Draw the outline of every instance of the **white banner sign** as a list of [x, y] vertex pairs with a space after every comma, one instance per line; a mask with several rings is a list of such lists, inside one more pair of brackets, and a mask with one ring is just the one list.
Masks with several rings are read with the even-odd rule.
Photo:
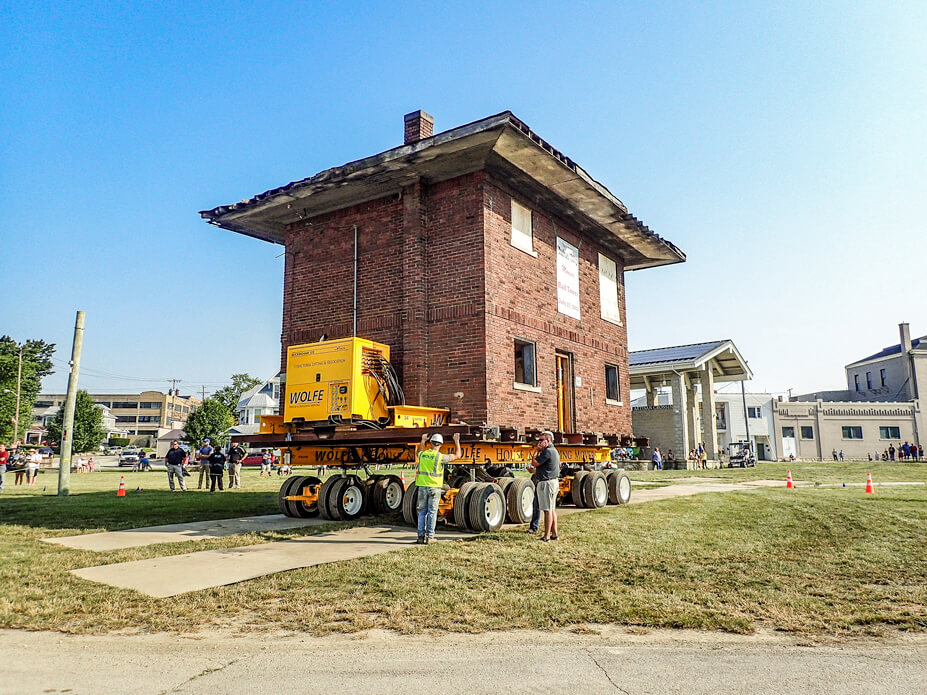
[[578, 259], [578, 248], [557, 237], [557, 277], [558, 299], [558, 312], [580, 320], [579, 270]]
[[601, 317], [605, 320], [620, 326], [621, 322], [618, 287], [617, 262], [601, 254], [598, 255], [599, 265], [600, 299]]

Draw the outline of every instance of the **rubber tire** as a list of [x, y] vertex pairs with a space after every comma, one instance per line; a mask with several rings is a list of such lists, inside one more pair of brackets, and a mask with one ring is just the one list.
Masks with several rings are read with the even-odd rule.
[[469, 481], [461, 485], [454, 500], [453, 516], [455, 525], [464, 530], [472, 530], [468, 523], [467, 516], [469, 499], [468, 498], [474, 489], [483, 484]]
[[628, 504], [631, 494], [631, 482], [629, 477], [624, 469], [619, 469], [612, 472], [608, 479], [609, 493], [609, 501], [613, 504]]
[[[485, 483], [470, 493], [468, 501], [468, 520], [471, 530], [478, 532], [486, 532], [497, 531], [505, 521], [507, 508], [505, 498], [499, 486], [493, 483]], [[489, 504], [494, 504], [498, 513], [494, 521], [487, 518], [486, 509]]]
[[[505, 488], [508, 517], [510, 522], [519, 524], [530, 523], [532, 515], [534, 502], [535, 488], [534, 483], [528, 478], [517, 478]], [[528, 512], [526, 514], [522, 504], [524, 494], [529, 494], [531, 499]]]
[[515, 482], [515, 477], [502, 477], [498, 479], [496, 483], [500, 488], [505, 495], [507, 489], [511, 484]]
[[[393, 474], [386, 476], [379, 476], [374, 485], [370, 486], [370, 506], [375, 514], [390, 514], [401, 512], [403, 499], [405, 494], [401, 479]], [[389, 499], [391, 494], [393, 502], [391, 507]]]
[[328, 478], [323, 484], [319, 492], [319, 500], [318, 504], [320, 517], [326, 520], [339, 520], [333, 514], [329, 507], [328, 502], [332, 486], [344, 479], [341, 476], [335, 475]]
[[282, 513], [287, 516], [292, 516], [287, 507], [287, 502], [284, 498], [291, 494], [290, 489], [296, 481], [301, 479], [304, 476], [290, 476], [282, 483], [278, 493], [278, 506], [281, 512]]
[[[583, 481], [583, 498], [589, 508], [600, 508], [605, 506], [608, 502], [608, 491], [607, 482], [604, 475], [599, 471], [594, 471], [587, 474]], [[597, 486], [601, 496], [597, 498], [596, 491]]]
[[579, 508], [583, 508], [587, 506], [583, 496], [583, 482], [589, 472], [584, 471], [578, 471], [573, 474], [573, 479], [571, 485], [571, 490], [572, 500], [575, 506]]
[[406, 489], [403, 497], [402, 506], [402, 512], [405, 523], [417, 529], [418, 522], [417, 513], [417, 508], [418, 486], [413, 484]]
[[[285, 502], [291, 513], [288, 515], [297, 518], [310, 518], [318, 515], [318, 503], [311, 505], [307, 505], [303, 502], [290, 500]], [[301, 494], [301, 490], [307, 486], [320, 484], [321, 481], [315, 476], [303, 476], [293, 483], [288, 494], [291, 495]]]
[[[341, 521], [352, 521], [358, 518], [366, 511], [368, 498], [366, 492], [366, 485], [356, 476], [348, 476], [345, 480], [344, 484], [337, 489], [333, 488], [329, 500], [329, 508]], [[344, 499], [345, 495], [353, 488], [360, 497], [360, 503], [355, 512], [350, 512], [345, 508]]]

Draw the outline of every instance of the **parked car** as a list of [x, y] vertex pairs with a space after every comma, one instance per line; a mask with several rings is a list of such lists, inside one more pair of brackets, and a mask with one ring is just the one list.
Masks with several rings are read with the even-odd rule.
[[243, 466], [260, 466], [262, 462], [263, 455], [260, 453], [251, 453], [246, 456], [242, 463]]
[[105, 447], [103, 451], [104, 455], [118, 455], [122, 452], [122, 448], [118, 446]]
[[118, 465], [121, 467], [124, 466], [133, 466], [138, 464], [140, 451], [136, 448], [130, 447], [121, 451], [119, 455]]

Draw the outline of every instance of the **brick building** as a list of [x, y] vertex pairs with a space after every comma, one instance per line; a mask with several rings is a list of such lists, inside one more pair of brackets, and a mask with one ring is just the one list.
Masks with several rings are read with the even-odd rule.
[[240, 202], [199, 213], [219, 227], [286, 246], [282, 337], [282, 369], [288, 345], [356, 335], [388, 344], [405, 391], [407, 404], [451, 407], [454, 417], [470, 423], [626, 434], [631, 432], [624, 271], [685, 261], [684, 253], [639, 222], [617, 198], [508, 111], [434, 136], [432, 118], [420, 110], [404, 117], [404, 145], [324, 172]]

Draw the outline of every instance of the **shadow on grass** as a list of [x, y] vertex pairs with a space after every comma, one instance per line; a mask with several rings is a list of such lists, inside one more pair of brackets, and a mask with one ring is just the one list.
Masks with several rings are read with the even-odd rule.
[[189, 491], [185, 493], [160, 490], [131, 491], [119, 498], [112, 492], [88, 492], [62, 497], [50, 494], [7, 498], [3, 500], [0, 527], [17, 525], [53, 529], [75, 529], [118, 530], [168, 524], [271, 514], [278, 514], [276, 492], [256, 491], [236, 491], [230, 494]]

